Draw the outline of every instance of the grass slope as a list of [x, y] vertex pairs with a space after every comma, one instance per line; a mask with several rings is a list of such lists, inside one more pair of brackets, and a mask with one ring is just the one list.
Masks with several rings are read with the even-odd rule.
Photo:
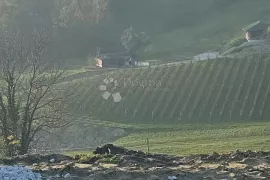
[[[117, 141], [113, 143], [130, 149], [147, 151], [147, 138], [149, 139], [150, 149], [150, 153], [160, 153], [176, 155], [185, 155], [205, 153], [211, 153], [214, 151], [220, 153], [227, 153], [231, 151], [235, 151], [237, 149], [241, 150], [268, 151], [270, 150], [270, 123], [235, 123], [231, 124], [194, 125], [149, 125], [134, 126], [134, 132], [117, 140]], [[69, 155], [84, 154], [91, 156], [93, 149], [86, 149], [82, 150], [76, 150], [68, 151], [65, 153]]]
[[[95, 78], [82, 80], [81, 83], [77, 83], [79, 96], [74, 105], [74, 112], [81, 116], [82, 114], [91, 119], [113, 122], [130, 123], [139, 123], [143, 124], [148, 123], [198, 123], [235, 122], [258, 120], [265, 120], [269, 119], [270, 113], [270, 99], [269, 94], [270, 86], [269, 82], [270, 76], [270, 59], [265, 57], [259, 58], [251, 58], [247, 59], [225, 59], [211, 60], [192, 63], [185, 63], [178, 65], [164, 66], [149, 68], [119, 70], [108, 73]], [[118, 103], [114, 102], [111, 95], [108, 100], [101, 98], [104, 92], [99, 89], [100, 85], [104, 85], [103, 80], [107, 78], [117, 81], [118, 86], [114, 88], [114, 83], [109, 83], [107, 87], [108, 92], [113, 93], [120, 92], [123, 99]]]
[[162, 153], [178, 155], [185, 155], [203, 153], [211, 153], [214, 151], [221, 153], [226, 153], [233, 151], [237, 149], [242, 150], [258, 150], [269, 151], [270, 149], [269, 140], [270, 142], [270, 123], [258, 123], [256, 124], [251, 124], [217, 125], [207, 126], [207, 125], [191, 129], [188, 126], [185, 130], [185, 126], [179, 126], [179, 131], [176, 126], [171, 126], [171, 129], [160, 129], [158, 130], [150, 129], [146, 131], [140, 131], [132, 133], [128, 136], [120, 139], [116, 141], [117, 144], [125, 147], [133, 149], [137, 149], [147, 151], [146, 139], [149, 138], [150, 146], [150, 153]]
[[190, 3], [186, 1], [176, 2], [175, 7], [179, 6], [179, 9], [185, 9], [176, 14], [172, 14], [172, 18], [176, 25], [174, 26], [180, 25], [165, 33], [152, 37], [152, 44], [147, 47], [147, 52], [142, 53], [142, 56], [147, 57], [154, 57], [159, 58], [177, 54], [184, 55], [194, 55], [194, 53], [199, 53], [210, 50], [220, 48], [222, 42], [227, 41], [235, 36], [244, 36], [244, 33], [240, 30], [247, 25], [255, 21], [260, 20], [267, 22], [270, 22], [269, 9], [270, 11], [270, 1], [262, 0], [225, 0], [227, 1], [205, 0], [202, 5], [200, 1], [195, 0]]

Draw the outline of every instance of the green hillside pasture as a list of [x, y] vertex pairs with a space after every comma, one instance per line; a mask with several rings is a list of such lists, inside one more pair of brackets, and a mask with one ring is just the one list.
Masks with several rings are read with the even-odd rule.
[[[214, 151], [220, 153], [227, 153], [231, 151], [239, 150], [270, 151], [270, 123], [266, 122], [259, 122], [257, 123], [237, 123], [225, 124], [221, 123], [217, 124], [184, 125], [156, 124], [141, 124], [135, 125], [113, 124], [116, 127], [128, 128], [131, 133], [127, 136], [121, 138], [114, 142], [114, 144], [125, 147], [129, 149], [140, 150], [147, 152], [147, 138], [149, 139], [150, 149], [150, 153], [156, 153], [176, 155], [187, 155], [204, 153], [208, 154]], [[82, 149], [80, 150], [71, 150], [66, 152], [68, 155], [85, 154], [92, 156], [93, 149]]]
[[147, 146], [146, 139], [149, 138], [150, 148], [150, 153], [157, 153], [177, 155], [185, 155], [205, 153], [211, 153], [214, 151], [220, 153], [226, 153], [237, 150], [257, 150], [270, 151], [270, 123], [265, 123], [249, 124], [245, 123], [245, 124], [230, 124], [208, 125], [203, 125], [199, 127], [191, 128], [192, 126], [181, 126], [172, 125], [170, 130], [166, 128], [162, 129], [153, 129], [137, 131], [125, 137], [119, 139], [115, 143], [121, 146], [131, 149], [147, 151]]
[[[270, 59], [266, 57], [251, 57], [247, 59], [221, 59], [179, 64], [175, 65], [133, 69], [116, 70], [90, 79], [84, 79], [75, 83], [78, 87], [78, 92], [79, 96], [76, 100], [73, 111], [80, 116], [85, 115], [88, 119], [113, 122], [130, 123], [187, 123], [191, 124], [198, 123], [229, 122], [227, 121], [236, 122], [258, 120], [267, 120], [270, 116], [270, 99], [269, 95], [270, 85]], [[104, 79], [110, 80], [111, 78], [116, 84], [112, 82], [107, 85], [107, 91], [112, 94], [119, 92], [122, 98], [120, 102], [114, 102], [112, 95], [106, 101], [102, 96], [105, 91], [100, 90], [100, 85], [105, 85]]]

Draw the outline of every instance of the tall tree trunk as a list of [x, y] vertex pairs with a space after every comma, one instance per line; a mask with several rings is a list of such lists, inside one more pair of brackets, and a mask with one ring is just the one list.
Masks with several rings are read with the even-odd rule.
[[25, 137], [23, 141], [21, 141], [18, 153], [20, 154], [18, 155], [23, 155], [28, 153], [29, 145], [29, 141], [27, 137]]

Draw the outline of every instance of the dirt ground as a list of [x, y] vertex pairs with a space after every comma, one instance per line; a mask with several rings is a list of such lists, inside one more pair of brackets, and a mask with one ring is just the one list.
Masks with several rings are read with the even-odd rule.
[[94, 157], [84, 158], [80, 156], [71, 157], [58, 154], [48, 155], [28, 155], [15, 157], [1, 160], [1, 164], [8, 165], [14, 164], [19, 165], [24, 165], [31, 168], [34, 171], [42, 174], [45, 179], [63, 179], [86, 180], [160, 180], [167, 180], [170, 175], [182, 180], [198, 180], [202, 179], [217, 180], [243, 180], [266, 179], [270, 179], [270, 152], [255, 152], [249, 151], [243, 152], [237, 151], [226, 154], [219, 154], [215, 153], [211, 154], [204, 154], [181, 157], [158, 154], [147, 154], [143, 152], [125, 150], [120, 154], [115, 153], [107, 155], [97, 155]]

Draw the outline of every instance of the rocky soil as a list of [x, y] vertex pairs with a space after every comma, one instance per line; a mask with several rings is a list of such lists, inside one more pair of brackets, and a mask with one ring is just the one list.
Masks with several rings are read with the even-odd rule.
[[257, 152], [247, 151], [245, 152], [237, 151], [226, 154], [213, 153], [179, 157], [159, 154], [148, 154], [143, 152], [124, 149], [120, 154], [114, 152], [108, 155], [84, 156], [79, 156], [71, 157], [58, 154], [46, 155], [28, 155], [15, 157], [7, 159], [1, 159], [1, 164], [8, 165], [16, 164], [26, 166], [34, 171], [34, 172], [39, 173], [46, 179], [58, 179], [91, 180], [113, 180], [164, 180], [175, 177], [182, 180], [199, 180], [203, 179], [214, 180], [245, 180], [270, 179], [270, 152]]

